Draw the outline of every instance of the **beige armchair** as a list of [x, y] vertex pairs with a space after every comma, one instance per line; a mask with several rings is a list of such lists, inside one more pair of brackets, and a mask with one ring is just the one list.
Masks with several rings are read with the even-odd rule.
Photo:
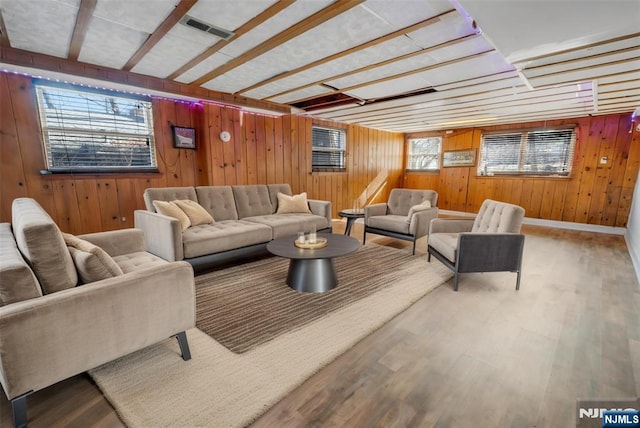
[[483, 203], [475, 219], [434, 219], [430, 225], [428, 248], [428, 262], [432, 255], [455, 273], [454, 282], [454, 291], [458, 290], [459, 273], [482, 272], [497, 272], [508, 271], [517, 273], [516, 290], [519, 290], [524, 239], [520, 231], [525, 212], [523, 208], [519, 206], [487, 199]]
[[392, 237], [413, 242], [413, 253], [415, 256], [415, 248], [417, 239], [428, 234], [430, 221], [438, 216], [437, 200], [439, 195], [434, 190], [404, 189], [397, 188], [390, 191], [388, 202], [369, 205], [364, 208], [365, 224], [363, 243], [366, 243], [366, 233], [372, 233]]

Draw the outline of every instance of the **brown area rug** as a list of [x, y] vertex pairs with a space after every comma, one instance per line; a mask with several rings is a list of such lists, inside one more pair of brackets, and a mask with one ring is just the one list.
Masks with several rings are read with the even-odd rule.
[[403, 277], [402, 267], [419, 259], [408, 252], [372, 244], [362, 247], [352, 254], [334, 259], [339, 282], [338, 287], [326, 293], [300, 293], [285, 285], [289, 260], [277, 257], [273, 257], [206, 274], [196, 277], [196, 326], [235, 353], [243, 353], [286, 332], [300, 327], [368, 296], [380, 289], [396, 282]]
[[[393, 274], [400, 278], [375, 292], [313, 321], [304, 323], [242, 354], [236, 354], [196, 328], [187, 331], [192, 359], [186, 362], [181, 359], [177, 341], [172, 338], [128, 355], [90, 371], [92, 377], [128, 427], [245, 427], [311, 376], [452, 276], [451, 272], [439, 262], [427, 263], [425, 256], [410, 256], [407, 251], [378, 247], [372, 251], [361, 251], [352, 255], [377, 260], [386, 256], [385, 262], [373, 267], [370, 263], [360, 269], [360, 278], [374, 276], [373, 281], [383, 285]], [[261, 288], [270, 281], [263, 275], [233, 278], [228, 269], [215, 274], [220, 286], [226, 285], [220, 276], [227, 277], [226, 282], [231, 289]], [[274, 287], [292, 296], [323, 300], [328, 296], [298, 295], [287, 289], [282, 276]], [[263, 296], [258, 294], [247, 300], [263, 302], [254, 306], [254, 310], [264, 311]], [[341, 284], [336, 292], [346, 285], [346, 274], [337, 267]], [[285, 260], [273, 258], [256, 263], [277, 264]], [[250, 268], [254, 263], [233, 268], [236, 273]], [[274, 290], [268, 289], [262, 293], [271, 296]], [[226, 315], [228, 322], [233, 321], [231, 315]], [[347, 265], [357, 270], [358, 264]], [[242, 320], [236, 324], [244, 325]]]

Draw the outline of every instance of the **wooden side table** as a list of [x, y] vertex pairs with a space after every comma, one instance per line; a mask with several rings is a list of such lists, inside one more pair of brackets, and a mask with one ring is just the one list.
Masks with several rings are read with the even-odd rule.
[[347, 218], [347, 223], [344, 234], [346, 235], [350, 235], [352, 225], [355, 220], [359, 218], [364, 218], [364, 209], [344, 209], [337, 214], [342, 218]]

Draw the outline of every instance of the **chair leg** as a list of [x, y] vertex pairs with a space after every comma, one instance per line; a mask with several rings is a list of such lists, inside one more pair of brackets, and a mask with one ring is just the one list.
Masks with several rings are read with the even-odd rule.
[[457, 270], [456, 269], [454, 276], [454, 291], [457, 292], [458, 290], [458, 284], [459, 274]]
[[427, 250], [428, 250], [427, 261], [430, 262], [431, 260], [431, 252], [429, 251], [429, 247]]
[[413, 241], [413, 248], [412, 255], [415, 255], [416, 245], [416, 238], [414, 238]]
[[31, 392], [22, 395], [11, 400], [13, 417], [13, 424], [14, 428], [27, 428], [27, 397]]
[[363, 233], [363, 245], [367, 244], [366, 243], [366, 229]]
[[521, 272], [519, 269], [517, 272], [516, 292], [517, 291], [518, 291], [520, 286]]
[[179, 345], [183, 360], [187, 361], [191, 359], [191, 356], [186, 334], [184, 331], [177, 334], [176, 337]]

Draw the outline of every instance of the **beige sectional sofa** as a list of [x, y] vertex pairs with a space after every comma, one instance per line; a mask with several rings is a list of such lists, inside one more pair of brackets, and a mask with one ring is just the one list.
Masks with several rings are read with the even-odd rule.
[[[192, 264], [196, 270], [210, 267], [244, 257], [266, 254], [266, 243], [276, 238], [295, 235], [313, 225], [319, 231], [331, 231], [331, 201], [308, 200], [308, 212], [279, 213], [278, 192], [292, 197], [291, 187], [287, 184], [271, 184], [266, 185], [211, 186], [189, 187], [151, 188], [145, 190], [144, 197], [147, 210], [136, 210], [135, 215], [135, 227], [143, 230], [148, 251], [168, 261], [184, 260]], [[153, 201], [173, 201], [185, 199], [195, 201], [203, 207], [213, 218], [213, 223], [196, 225], [183, 230], [178, 219], [157, 213]]]
[[[7, 397], [12, 403], [15, 426], [25, 426], [27, 421], [26, 395], [172, 336], [177, 336], [184, 359], [190, 358], [185, 331], [195, 326], [195, 292], [193, 268], [186, 262], [168, 262], [146, 251], [142, 230], [130, 229], [84, 235], [79, 237], [63, 234], [45, 210], [33, 199], [19, 198], [12, 203], [12, 224], [0, 223], [0, 381]], [[92, 282], [91, 276], [102, 278]]]

